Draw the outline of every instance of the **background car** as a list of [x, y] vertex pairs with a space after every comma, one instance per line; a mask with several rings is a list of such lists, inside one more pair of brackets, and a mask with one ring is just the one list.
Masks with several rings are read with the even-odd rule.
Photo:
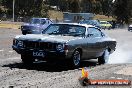
[[17, 53], [21, 54], [21, 58], [24, 63], [29, 64], [34, 62], [35, 61], [43, 60], [46, 61], [59, 61], [63, 60], [68, 61], [68, 65], [71, 64], [69, 65], [73, 67], [77, 67], [80, 65], [80, 61], [82, 60], [93, 59], [98, 59], [98, 63], [101, 64], [107, 63], [109, 58], [109, 56], [114, 50], [115, 52], [116, 43], [115, 39], [112, 39], [103, 33], [100, 29], [96, 27], [91, 25], [70, 23], [61, 23], [57, 24], [52, 24], [42, 32], [44, 34], [31, 34], [16, 36], [13, 41], [13, 45], [12, 47]]
[[95, 26], [101, 28], [100, 24], [98, 20], [85, 20], [78, 22], [81, 24], [86, 24]]
[[42, 31], [43, 30], [49, 26], [49, 25], [53, 23], [50, 19], [46, 18], [32, 18], [29, 23], [27, 23], [21, 26], [21, 30], [23, 35], [28, 34], [40, 34]]
[[100, 25], [102, 29], [111, 29], [112, 27], [112, 25], [107, 21], [100, 21]]
[[130, 26], [129, 24], [128, 31], [132, 31], [132, 23]]

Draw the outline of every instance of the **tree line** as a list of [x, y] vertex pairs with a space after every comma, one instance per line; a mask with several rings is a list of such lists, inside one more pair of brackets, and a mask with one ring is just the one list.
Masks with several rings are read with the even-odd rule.
[[[19, 16], [20, 18], [21, 16], [24, 17], [28, 16], [33, 17], [48, 17], [47, 11], [48, 12], [51, 8], [52, 10], [52, 6], [56, 6], [56, 9], [63, 12], [72, 12], [77, 13], [81, 12], [90, 13], [100, 14], [110, 16], [116, 17], [115, 18], [120, 21], [128, 22], [129, 17], [130, 18], [128, 9], [127, 8], [127, 1], [129, 0], [115, 0], [115, 2], [112, 1], [114, 0], [15, 0], [15, 15]], [[12, 15], [13, 7], [12, 9], [13, 0], [0, 0], [0, 12], [1, 14], [5, 14]]]

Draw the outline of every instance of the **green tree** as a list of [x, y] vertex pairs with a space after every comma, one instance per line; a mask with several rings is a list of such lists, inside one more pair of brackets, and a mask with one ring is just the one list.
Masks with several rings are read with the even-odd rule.
[[113, 2], [112, 1], [114, 0], [102, 0], [100, 1], [102, 6], [102, 11], [104, 15], [109, 15], [107, 16], [111, 15], [113, 7]]
[[100, 1], [96, 1], [95, 6], [96, 4], [94, 11], [94, 13], [99, 14], [102, 12], [102, 6]]
[[42, 0], [16, 0], [15, 5], [15, 12], [17, 15], [26, 16], [38, 16], [42, 13], [40, 13], [41, 11], [41, 6]]
[[45, 4], [44, 0], [41, 4], [41, 16], [44, 17], [49, 17], [48, 13], [49, 7], [45, 5]]
[[82, 0], [81, 3], [81, 12], [92, 12], [92, 4], [91, 0]]
[[1, 4], [6, 10], [7, 8], [7, 12], [5, 12], [3, 13], [12, 14], [12, 4], [13, 4], [12, 0], [1, 0]]
[[129, 15], [129, 12], [127, 6], [127, 0], [116, 0], [115, 4], [114, 5], [114, 11], [113, 12], [116, 17], [117, 21], [121, 23], [128, 23], [130, 13]]
[[70, 4], [70, 8], [71, 12], [75, 13], [79, 13], [81, 11], [80, 7], [80, 3], [79, 0], [71, 0]]
[[[43, 15], [42, 16], [46, 15], [44, 16], [46, 17], [48, 9], [49, 8], [45, 5], [43, 0], [15, 0], [15, 15], [20, 16], [26, 17], [27, 16], [31, 16], [29, 17], [35, 16], [35, 17]], [[8, 15], [12, 15], [13, 8], [12, 7], [12, 2], [14, 1], [10, 0], [1, 0], [1, 2], [2, 6], [3, 6], [8, 9], [7, 12]]]

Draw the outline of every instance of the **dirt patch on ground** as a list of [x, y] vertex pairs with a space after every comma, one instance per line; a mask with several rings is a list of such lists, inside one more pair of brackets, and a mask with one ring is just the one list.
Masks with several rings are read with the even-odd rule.
[[123, 69], [116, 72], [116, 74], [120, 74], [127, 75], [132, 75], [132, 67], [127, 67], [123, 68]]

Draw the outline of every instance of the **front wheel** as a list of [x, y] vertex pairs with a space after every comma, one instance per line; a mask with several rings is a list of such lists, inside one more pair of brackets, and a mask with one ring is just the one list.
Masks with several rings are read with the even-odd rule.
[[112, 27], [109, 27], [108, 30], [111, 30]]
[[104, 54], [100, 57], [98, 59], [98, 63], [100, 64], [104, 64], [108, 63], [110, 53], [109, 52], [107, 48], [104, 52]]
[[69, 61], [72, 66], [72, 67], [76, 68], [79, 67], [81, 58], [81, 53], [77, 50], [75, 50], [73, 54], [71, 59], [69, 60], [71, 61]]
[[32, 56], [25, 55], [21, 55], [22, 62], [25, 64], [32, 64], [34, 60], [33, 60]]
[[22, 34], [25, 35], [28, 33], [22, 31]]

